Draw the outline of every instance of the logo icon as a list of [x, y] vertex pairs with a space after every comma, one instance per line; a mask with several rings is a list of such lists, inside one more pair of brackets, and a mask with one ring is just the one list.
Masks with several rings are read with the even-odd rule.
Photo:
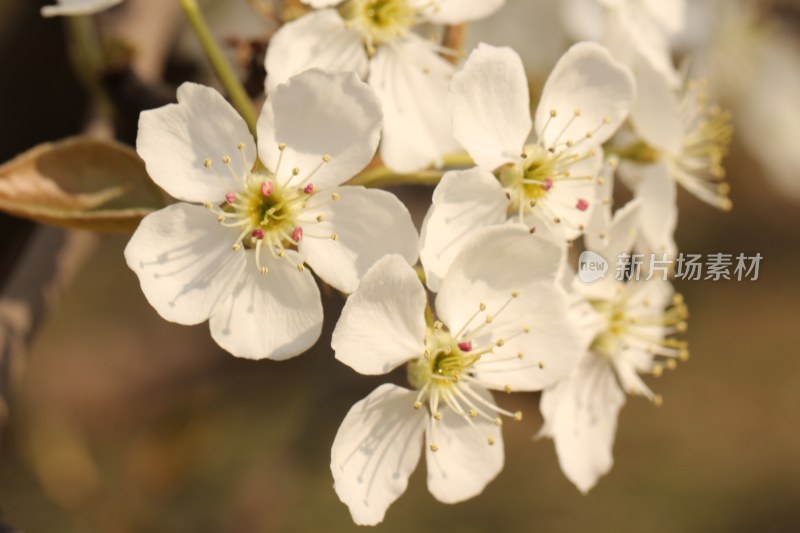
[[581, 253], [578, 264], [578, 276], [581, 281], [588, 284], [595, 282], [606, 277], [609, 266], [607, 260], [597, 253], [588, 250]]

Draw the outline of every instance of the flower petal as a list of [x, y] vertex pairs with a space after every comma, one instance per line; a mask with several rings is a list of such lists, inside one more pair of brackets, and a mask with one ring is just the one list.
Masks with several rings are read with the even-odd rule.
[[460, 72], [455, 75], [451, 84], [450, 106], [453, 116], [453, 131], [456, 138], [465, 148], [480, 167], [492, 171], [506, 163], [518, 160], [531, 130], [530, 101], [527, 80], [521, 58], [511, 49], [494, 47], [481, 43], [471, 54]]
[[45, 6], [41, 8], [41, 15], [44, 17], [50, 17], [66, 15], [68, 16], [85, 15], [91, 15], [103, 11], [121, 3], [123, 0], [58, 0], [57, 4]]
[[234, 252], [232, 246], [238, 234], [220, 225], [212, 214], [202, 207], [181, 203], [177, 203], [149, 215], [144, 218], [125, 249], [125, 257], [128, 265], [137, 275], [146, 298], [162, 317], [169, 321], [187, 325], [197, 324], [206, 320], [235, 287], [245, 266], [245, 254]]
[[[353, 73], [333, 73], [312, 69], [299, 74], [277, 88], [265, 104], [258, 121], [259, 155], [269, 170], [278, 174], [278, 179], [290, 181], [295, 186], [312, 183], [319, 189], [337, 186], [355, 175], [372, 160], [379, 142], [382, 118], [380, 102], [372, 90]], [[283, 155], [277, 146], [282, 143], [286, 145]], [[298, 170], [297, 177], [291, 178], [294, 169]], [[330, 156], [330, 162], [322, 160], [326, 156]], [[280, 160], [281, 168], [277, 168]]]
[[418, 464], [426, 416], [424, 411], [412, 408], [416, 397], [415, 392], [390, 384], [384, 384], [351, 408], [339, 428], [331, 449], [331, 470], [334, 480], [334, 488], [341, 501], [349, 507], [353, 520], [360, 525], [376, 525], [382, 521], [389, 506], [406, 491], [409, 476]]
[[265, 264], [270, 271], [264, 276], [252, 265], [248, 265], [240, 282], [229, 298], [218, 307], [210, 321], [211, 335], [220, 346], [234, 356], [251, 359], [263, 359], [284, 360], [303, 353], [317, 341], [321, 332], [323, 316], [320, 293], [315, 281], [308, 270], [298, 271], [296, 265], [301, 262], [297, 252], [287, 251], [284, 258], [268, 257]]
[[341, 0], [299, 0], [303, 3], [312, 7], [316, 9], [335, 6], [341, 2]]
[[625, 395], [617, 383], [613, 369], [606, 361], [589, 353], [572, 376], [543, 393], [539, 407], [546, 422], [539, 435], [554, 437], [559, 463], [563, 472], [581, 492], [586, 493], [594, 486], [599, 478], [610, 470], [613, 464], [612, 449], [614, 441], [618, 414], [625, 401]]
[[371, 375], [388, 373], [402, 363], [421, 356], [425, 349], [424, 340], [426, 328], [424, 313], [428, 297], [416, 273], [400, 255], [389, 255], [379, 260], [364, 276], [358, 288], [347, 300], [333, 334], [331, 344], [337, 359], [362, 374]]
[[[144, 161], [149, 175], [162, 188], [173, 197], [190, 202], [203, 202], [222, 203], [227, 192], [240, 190], [256, 158], [255, 144], [245, 122], [228, 102], [215, 89], [188, 82], [181, 84], [177, 92], [178, 103], [140, 113], [137, 140], [137, 151]], [[223, 160], [227, 156], [231, 161], [226, 165]]]
[[631, 113], [631, 120], [638, 135], [647, 143], [653, 147], [677, 155], [680, 151], [684, 133], [684, 127], [682, 123], [682, 113], [679, 99], [672, 89], [670, 80], [646, 62], [642, 61], [637, 63], [634, 70], [637, 84], [637, 95]]
[[[308, 221], [307, 234], [300, 243], [300, 250], [306, 261], [322, 279], [339, 290], [350, 293], [355, 290], [360, 279], [375, 262], [386, 254], [398, 253], [410, 264], [415, 264], [418, 254], [418, 235], [407, 209], [394, 195], [385, 191], [352, 186], [344, 186], [315, 195], [307, 203], [305, 214]], [[339, 197], [333, 202], [328, 192]], [[321, 214], [324, 219], [320, 222], [316, 221]]]
[[[504, 453], [501, 429], [490, 420], [479, 417], [470, 419], [478, 429], [473, 428], [465, 418], [449, 408], [441, 410], [442, 420], [432, 423], [433, 430], [429, 429], [426, 433], [427, 447], [426, 452], [428, 489], [435, 498], [444, 503], [457, 503], [478, 495], [501, 472], [504, 462]], [[481, 397], [484, 401], [494, 405], [494, 400], [488, 391], [476, 387], [471, 389], [473, 393]], [[486, 409], [480, 403], [474, 402], [479, 408]], [[431, 451], [431, 445], [438, 447], [437, 451]], [[489, 445], [489, 438], [495, 444]], [[462, 390], [468, 385], [461, 385]]]
[[563, 251], [561, 247], [537, 235], [531, 235], [524, 226], [516, 224], [505, 224], [479, 230], [468, 241], [453, 262], [444, 279], [436, 299], [436, 308], [439, 318], [453, 331], [459, 331], [471, 322], [480, 304], [485, 304], [487, 313], [495, 318], [500, 316], [497, 311], [502, 309], [503, 317], [517, 317], [536, 304], [539, 287], [543, 284], [554, 286]]
[[674, 255], [678, 251], [674, 238], [678, 215], [676, 182], [671, 177], [667, 163], [662, 161], [649, 165], [640, 166], [641, 181], [635, 192], [635, 197], [641, 200], [639, 235], [636, 247], [638, 251], [646, 253], [653, 252], [666, 252], [670, 255]]
[[429, 22], [436, 24], [451, 25], [473, 21], [487, 17], [493, 14], [504, 5], [505, 0], [440, 0], [434, 3], [424, 0], [425, 4], [429, 5], [427, 18]]
[[[547, 147], [570, 141], [577, 143], [583, 139], [584, 147], [601, 145], [613, 135], [628, 115], [635, 95], [635, 85], [633, 77], [629, 69], [615, 60], [605, 48], [595, 43], [578, 43], [570, 48], [561, 58], [546, 82], [536, 114], [535, 127], [540, 141]], [[585, 137], [591, 132], [591, 140]], [[558, 113], [553, 118], [552, 111]]]
[[440, 57], [430, 42], [410, 34], [406, 39], [392, 45], [380, 46], [370, 63], [369, 85], [373, 87], [383, 103], [384, 127], [381, 148], [381, 157], [386, 165], [397, 172], [410, 173], [432, 165], [441, 166], [443, 154], [457, 151], [460, 147], [453, 137], [451, 117], [446, 104], [449, 83], [455, 67]]
[[425, 271], [428, 287], [436, 293], [439, 289], [442, 279], [467, 239], [479, 228], [505, 223], [507, 216], [506, 212], [509, 202], [502, 187], [494, 176], [488, 171], [476, 167], [468, 170], [446, 172], [434, 191], [431, 207], [422, 226], [420, 246], [420, 258]]
[[312, 67], [335, 72], [355, 71], [363, 80], [368, 73], [368, 59], [360, 33], [347, 28], [345, 22], [335, 9], [327, 9], [322, 11], [310, 13], [282, 26], [271, 38], [265, 60], [265, 67], [268, 74], [266, 80], [266, 89], [268, 94], [272, 94], [279, 85], [287, 82], [293, 76]]
[[[491, 332], [479, 345], [495, 344], [492, 353], [484, 355], [474, 367], [476, 376], [490, 388], [496, 390], [537, 391], [552, 385], [570, 373], [583, 352], [583, 345], [580, 341], [580, 333], [573, 323], [567, 295], [563, 289], [550, 283], [539, 283], [535, 289], [535, 296], [519, 315], [504, 312], [492, 323]], [[497, 346], [499, 339], [503, 339], [502, 346]]]

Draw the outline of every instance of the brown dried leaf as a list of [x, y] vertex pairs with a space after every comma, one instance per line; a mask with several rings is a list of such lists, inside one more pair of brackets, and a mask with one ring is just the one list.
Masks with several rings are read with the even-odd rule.
[[119, 143], [83, 137], [76, 137], [52, 143], [41, 144], [0, 166], [0, 209], [14, 215], [45, 223], [74, 228], [104, 231], [126, 231], [134, 229], [146, 214], [165, 205], [164, 196], [147, 175], [144, 164], [133, 149]]

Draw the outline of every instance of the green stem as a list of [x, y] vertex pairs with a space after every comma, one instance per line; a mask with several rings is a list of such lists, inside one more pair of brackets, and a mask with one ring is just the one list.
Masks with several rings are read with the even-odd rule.
[[105, 116], [110, 117], [113, 113], [113, 106], [100, 81], [100, 75], [106, 67], [106, 58], [105, 51], [93, 19], [88, 16], [71, 16], [66, 18], [66, 25], [71, 47], [71, 55], [75, 70], [84, 85], [91, 94], [99, 109]]
[[[381, 187], [401, 185], [420, 185], [435, 186], [440, 181], [443, 174], [446, 170], [428, 170], [410, 174], [399, 174], [381, 165], [376, 167], [369, 168], [349, 181], [347, 185], [359, 185], [367, 187]], [[443, 165], [444, 169], [466, 168], [475, 164], [466, 152], [445, 155], [443, 159]]]
[[233, 105], [244, 119], [254, 137], [256, 136], [256, 130], [257, 116], [253, 105], [240, 81], [215, 40], [206, 21], [201, 12], [196, 0], [180, 0], [182, 8], [211, 65], [230, 98]]

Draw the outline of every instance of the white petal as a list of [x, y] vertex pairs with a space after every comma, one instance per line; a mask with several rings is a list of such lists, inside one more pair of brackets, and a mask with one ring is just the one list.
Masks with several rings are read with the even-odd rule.
[[603, 248], [608, 241], [608, 234], [612, 220], [612, 215], [614, 184], [618, 165], [605, 164], [601, 170], [600, 175], [603, 181], [599, 186], [597, 190], [597, 201], [598, 205], [593, 209], [586, 226], [584, 237], [587, 249], [597, 251]]
[[295, 265], [301, 262], [297, 252], [288, 251], [285, 258], [267, 257], [264, 263], [270, 270], [265, 276], [252, 264], [248, 264], [243, 276], [230, 298], [223, 302], [211, 317], [210, 324], [212, 337], [223, 348], [234, 356], [252, 359], [263, 359], [284, 360], [303, 353], [317, 341], [321, 332], [323, 312], [319, 290], [309, 270], [299, 271]]
[[527, 80], [522, 62], [518, 55], [511, 48], [497, 48], [481, 43], [471, 54], [460, 72], [455, 75], [451, 84], [450, 106], [453, 116], [453, 131], [456, 138], [466, 149], [478, 165], [487, 170], [494, 170], [505, 163], [518, 160], [531, 130], [530, 101]]
[[[438, 0], [428, 9], [429, 13], [427, 19], [434, 24], [453, 25], [485, 18], [493, 14], [504, 5], [505, 0]], [[424, 1], [425, 4], [431, 5], [431, 2]]]
[[[375, 262], [386, 254], [398, 253], [410, 264], [415, 264], [418, 254], [418, 235], [407, 209], [394, 195], [385, 191], [352, 186], [345, 186], [318, 194], [308, 201], [305, 213], [309, 222], [304, 228], [307, 234], [300, 243], [300, 250], [306, 261], [322, 279], [337, 289], [348, 293], [355, 290], [360, 279]], [[339, 200], [333, 202], [329, 194], [338, 194]], [[323, 216], [323, 221], [316, 222], [318, 214]], [[336, 239], [330, 238], [335, 233]]]
[[634, 196], [641, 200], [639, 237], [636, 250], [646, 253], [653, 252], [666, 252], [672, 256], [677, 250], [674, 238], [678, 215], [676, 183], [670, 175], [668, 165], [662, 161], [649, 165], [639, 166], [642, 178]]
[[57, 5], [49, 5], [41, 8], [41, 15], [45, 17], [50, 17], [66, 15], [68, 16], [85, 15], [91, 15], [103, 11], [121, 3], [123, 0], [58, 0]]
[[391, 384], [384, 384], [351, 408], [339, 428], [331, 450], [331, 470], [334, 480], [334, 488], [341, 501], [349, 507], [353, 520], [360, 525], [375, 525], [382, 521], [389, 506], [406, 491], [409, 476], [416, 466], [419, 460], [426, 415], [424, 411], [413, 409], [416, 393]]
[[424, 268], [428, 286], [432, 291], [437, 292], [442, 279], [466, 240], [479, 228], [504, 223], [507, 217], [506, 213], [509, 202], [502, 187], [494, 175], [485, 170], [476, 167], [468, 170], [446, 172], [434, 191], [431, 207], [422, 228], [420, 246], [420, 258]]
[[618, 210], [614, 215], [612, 223], [608, 230], [608, 241], [600, 250], [601, 254], [613, 263], [620, 254], [629, 253], [634, 249], [634, 245], [640, 230], [639, 226], [641, 214], [641, 200], [634, 199]]
[[181, 203], [177, 203], [149, 215], [144, 218], [125, 249], [126, 262], [139, 278], [142, 290], [150, 303], [165, 320], [188, 325], [200, 323], [206, 320], [231, 292], [239, 281], [246, 262], [245, 254], [234, 252], [232, 246], [238, 234], [220, 225], [212, 214], [202, 207]]
[[[572, 140], [576, 142], [584, 138], [589, 131], [594, 135], [586, 145], [598, 146], [610, 138], [628, 116], [635, 94], [635, 86], [632, 74], [625, 66], [615, 60], [605, 48], [595, 43], [580, 43], [571, 47], [561, 58], [546, 82], [536, 114], [535, 125], [540, 141], [547, 147]], [[557, 115], [551, 118], [551, 111], [556, 111]]]
[[686, 0], [642, 0], [643, 4], [657, 23], [662, 28], [669, 34], [676, 34], [680, 32], [685, 28], [687, 21], [687, 5]]
[[585, 494], [593, 487], [599, 478], [610, 470], [613, 464], [612, 449], [615, 435], [618, 414], [625, 401], [625, 396], [617, 383], [613, 369], [600, 357], [589, 354], [573, 375], [544, 392], [540, 404], [540, 409], [545, 420], [545, 425], [540, 434], [553, 437], [561, 469], [570, 481]]
[[265, 67], [267, 72], [266, 85], [268, 94], [272, 94], [279, 85], [288, 81], [293, 76], [312, 67], [337, 72], [354, 71], [365, 79], [368, 69], [368, 60], [361, 35], [356, 31], [352, 31], [347, 28], [344, 21], [336, 10], [330, 9], [310, 13], [284, 25], [270, 39], [265, 60]]
[[605, 9], [601, 2], [594, 0], [559, 0], [558, 2], [563, 23], [568, 34], [576, 41], [602, 41], [604, 36], [606, 20]]
[[[435, 498], [444, 503], [457, 503], [478, 495], [501, 472], [504, 462], [503, 443], [501, 429], [491, 421], [478, 416], [471, 419], [477, 429], [473, 428], [466, 419], [449, 408], [442, 408], [442, 420], [432, 423], [433, 434], [430, 429], [426, 432], [427, 447], [426, 452], [428, 489]], [[494, 405], [494, 400], [488, 391], [476, 387], [471, 389], [485, 401]], [[439, 449], [434, 453], [430, 447], [434, 443]], [[477, 402], [473, 402], [482, 409], [487, 409]], [[490, 437], [494, 442], [493, 446], [488, 444]], [[461, 385], [462, 390], [467, 386]]]
[[[495, 316], [497, 311], [507, 303], [502, 316], [515, 317], [536, 303], [538, 288], [543, 284], [554, 286], [562, 255], [562, 248], [536, 235], [531, 235], [524, 226], [515, 223], [480, 229], [465, 245], [453, 262], [443, 281], [436, 299], [436, 308], [439, 318], [453, 331], [458, 331], [472, 320], [481, 303], [486, 305], [488, 314]], [[517, 298], [511, 296], [518, 291]]]
[[637, 95], [631, 113], [631, 120], [638, 135], [647, 143], [653, 147], [671, 154], [678, 154], [681, 148], [684, 132], [680, 102], [670, 85], [670, 80], [646, 62], [642, 61], [635, 65], [634, 70], [637, 86]]
[[[516, 391], [536, 391], [552, 385], [570, 373], [583, 352], [580, 333], [573, 323], [567, 295], [560, 287], [547, 283], [539, 283], [535, 289], [535, 298], [528, 299], [527, 304], [520, 314], [503, 313], [492, 323], [491, 332], [480, 345], [497, 344], [498, 339], [504, 339], [504, 345], [494, 348], [493, 352], [484, 356], [474, 367], [476, 376], [495, 390], [502, 390], [509, 386]], [[523, 328], [529, 328], [529, 333], [523, 333]]]
[[383, 103], [384, 117], [384, 127], [381, 148], [381, 157], [386, 165], [397, 172], [406, 173], [416, 171], [431, 165], [440, 166], [444, 155], [458, 150], [460, 147], [453, 137], [451, 117], [446, 104], [449, 83], [455, 67], [440, 57], [430, 43], [416, 36], [409, 35], [405, 40], [390, 45], [380, 46], [370, 63], [369, 85], [373, 87]]
[[[353, 73], [333, 73], [312, 69], [299, 74], [277, 89], [265, 104], [258, 122], [258, 136], [259, 156], [271, 172], [277, 172], [279, 180], [287, 180], [294, 168], [299, 170], [297, 177], [290, 180], [294, 186], [312, 183], [319, 189], [336, 186], [351, 178], [372, 160], [379, 142], [382, 117], [380, 103], [374, 92]], [[281, 168], [277, 169], [280, 153], [278, 146], [282, 143], [286, 145], [281, 162]], [[328, 163], [322, 162], [325, 155], [332, 157]]]
[[403, 257], [391, 255], [380, 259], [364, 276], [358, 288], [347, 300], [333, 334], [331, 344], [337, 359], [362, 374], [371, 375], [387, 373], [406, 361], [420, 357], [425, 348], [424, 341], [426, 326], [424, 317], [427, 295], [416, 273]]
[[[223, 203], [227, 192], [240, 190], [256, 158], [255, 144], [245, 122], [228, 102], [215, 89], [187, 82], [180, 86], [177, 92], [178, 103], [141, 113], [138, 126], [137, 151], [144, 161], [149, 175], [158, 185], [175, 198], [191, 202], [202, 202]], [[230, 156], [230, 163], [226, 165], [222, 159]], [[206, 159], [212, 162], [210, 167], [205, 166]], [[243, 149], [237, 148], [241, 142]]]
[[301, 2], [314, 8], [317, 9], [328, 7], [332, 7], [342, 2], [339, 0], [301, 0]]

